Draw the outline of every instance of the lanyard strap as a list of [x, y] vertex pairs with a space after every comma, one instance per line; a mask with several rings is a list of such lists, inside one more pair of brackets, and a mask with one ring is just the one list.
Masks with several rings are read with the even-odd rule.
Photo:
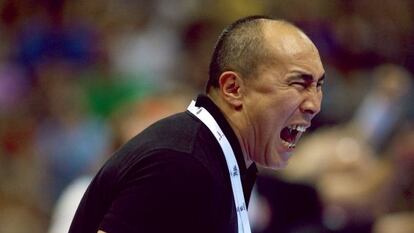
[[226, 161], [228, 169], [230, 176], [234, 200], [235, 203], [238, 222], [238, 233], [249, 233], [251, 232], [248, 218], [247, 209], [244, 198], [240, 175], [240, 171], [233, 151], [228, 140], [215, 120], [209, 112], [204, 108], [195, 106], [195, 101], [192, 101], [187, 109], [189, 111], [203, 122], [209, 129], [215, 137], [220, 145], [225, 156]]

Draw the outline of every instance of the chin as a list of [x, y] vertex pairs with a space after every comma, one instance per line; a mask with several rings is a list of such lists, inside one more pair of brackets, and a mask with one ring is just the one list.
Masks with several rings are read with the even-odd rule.
[[289, 152], [284, 152], [279, 154], [279, 156], [280, 160], [287, 164], [288, 162], [288, 161], [292, 155], [294, 153], [291, 151]]
[[261, 164], [261, 165], [267, 168], [274, 169], [274, 170], [283, 169], [287, 167], [288, 163], [288, 158], [290, 157], [290, 153], [279, 153], [277, 154], [273, 154], [271, 159], [267, 161], [265, 162], [267, 163]]

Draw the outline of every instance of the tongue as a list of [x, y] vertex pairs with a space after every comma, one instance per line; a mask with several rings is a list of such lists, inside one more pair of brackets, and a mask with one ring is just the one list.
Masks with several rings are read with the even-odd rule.
[[284, 130], [282, 130], [280, 135], [283, 140], [289, 143], [293, 143], [295, 140], [295, 134], [291, 133], [291, 131], [286, 127], [284, 128], [282, 129]]

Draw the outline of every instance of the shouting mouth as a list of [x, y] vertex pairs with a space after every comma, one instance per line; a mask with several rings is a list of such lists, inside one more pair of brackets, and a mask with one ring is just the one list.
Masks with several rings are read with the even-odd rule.
[[291, 125], [282, 129], [281, 134], [280, 132], [280, 137], [282, 140], [282, 142], [287, 148], [292, 149], [296, 147], [296, 144], [303, 133], [306, 131], [307, 127], [308, 126], [302, 125]]

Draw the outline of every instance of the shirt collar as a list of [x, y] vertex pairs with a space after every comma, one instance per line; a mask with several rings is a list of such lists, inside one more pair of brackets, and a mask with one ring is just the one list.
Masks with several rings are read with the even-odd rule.
[[228, 140], [232, 148], [236, 158], [242, 177], [248, 173], [257, 173], [257, 168], [254, 162], [247, 170], [240, 144], [236, 135], [228, 122], [225, 117], [223, 113], [213, 101], [206, 95], [200, 94], [196, 100], [196, 106], [200, 107], [204, 107], [213, 117], [224, 133]]

